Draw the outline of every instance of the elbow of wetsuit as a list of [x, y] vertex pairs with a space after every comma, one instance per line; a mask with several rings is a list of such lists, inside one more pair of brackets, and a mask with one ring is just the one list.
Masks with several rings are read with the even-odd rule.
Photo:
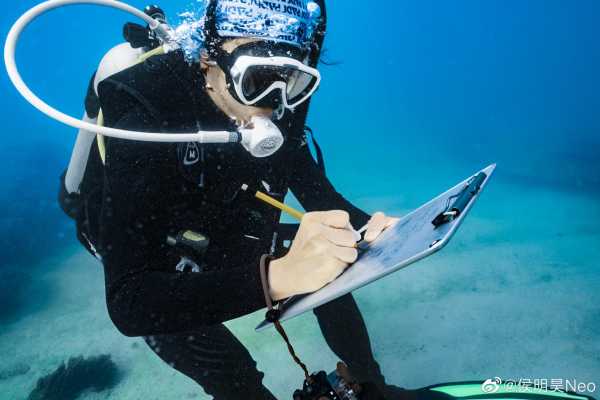
[[134, 324], [131, 323], [129, 317], [128, 319], [127, 313], [123, 311], [123, 307], [117, 301], [111, 300], [107, 293], [107, 307], [109, 316], [114, 325], [121, 334], [128, 337], [135, 337], [142, 336], [137, 334]]
[[122, 290], [106, 288], [106, 302], [109, 316], [114, 325], [121, 334], [128, 337], [138, 337], [150, 335], [153, 333], [148, 331], [139, 322], [140, 316], [133, 313], [130, 306], [133, 299], [129, 298], [131, 296], [123, 295]]

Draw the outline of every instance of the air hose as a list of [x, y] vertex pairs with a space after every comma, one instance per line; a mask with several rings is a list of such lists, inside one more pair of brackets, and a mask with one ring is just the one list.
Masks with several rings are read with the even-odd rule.
[[207, 131], [176, 133], [150, 132], [142, 132], [119, 129], [96, 125], [70, 116], [52, 107], [37, 96], [22, 79], [17, 66], [15, 57], [16, 49], [21, 33], [35, 19], [51, 10], [72, 5], [95, 5], [113, 8], [127, 12], [145, 21], [153, 32], [165, 43], [163, 47], [165, 51], [174, 50], [178, 47], [162, 24], [141, 11], [125, 3], [114, 0], [49, 0], [32, 8], [20, 17], [12, 27], [7, 37], [4, 50], [4, 59], [9, 78], [17, 90], [30, 104], [49, 117], [74, 128], [110, 137], [139, 141], [162, 142], [235, 143], [241, 143], [254, 157], [265, 157], [273, 154], [282, 146], [283, 140], [281, 133], [269, 119], [257, 117], [253, 122], [257, 129], [240, 129], [236, 132], [222, 131]]

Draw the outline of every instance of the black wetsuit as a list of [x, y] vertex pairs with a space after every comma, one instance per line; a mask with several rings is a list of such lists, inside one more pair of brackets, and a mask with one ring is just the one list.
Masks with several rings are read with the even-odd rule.
[[[290, 189], [307, 211], [340, 209], [349, 211], [354, 226], [363, 226], [369, 217], [338, 194], [312, 157], [305, 139], [303, 120], [297, 122], [297, 114], [289, 113], [279, 124], [286, 139], [283, 148], [273, 156], [265, 159], [254, 158], [240, 145], [211, 145], [142, 143], [112, 139], [107, 139], [102, 204], [97, 244], [104, 261], [108, 310], [116, 326], [126, 335], [146, 337], [147, 344], [164, 360], [202, 385], [206, 392], [218, 399], [267, 399], [273, 396], [261, 385], [262, 376], [248, 352], [222, 323], [265, 307], [259, 275], [259, 257], [273, 251], [281, 212], [239, 191], [244, 183], [267, 192], [282, 201]], [[98, 89], [106, 125], [131, 130], [154, 131], [235, 130], [231, 120], [219, 110], [204, 91], [204, 79], [198, 65], [189, 66], [178, 52], [152, 59], [102, 82]], [[365, 325], [352, 297], [348, 296], [315, 310], [322, 331], [330, 347], [357, 375], [366, 380], [383, 381], [372, 354]], [[165, 238], [186, 230], [198, 232], [210, 237], [210, 246], [201, 260], [168, 245]], [[199, 272], [179, 271], [175, 268], [185, 255], [201, 267]]]
[[[105, 271], [108, 312], [117, 327], [124, 335], [145, 337], [147, 343], [162, 359], [197, 382], [216, 399], [269, 399], [274, 398], [262, 384], [262, 376], [249, 353], [222, 323], [265, 307], [259, 274], [259, 257], [276, 249], [280, 212], [239, 191], [244, 183], [267, 192], [282, 201], [290, 189], [307, 211], [340, 209], [349, 211], [354, 226], [363, 226], [369, 217], [338, 194], [312, 157], [304, 135], [305, 109], [295, 113], [290, 112], [278, 123], [285, 137], [285, 145], [274, 156], [263, 159], [254, 158], [240, 145], [158, 144], [106, 138], [106, 161], [100, 178], [85, 178], [82, 192], [103, 188], [94, 198], [100, 211], [98, 219], [86, 214], [83, 224], [96, 225], [94, 243], [103, 260]], [[88, 113], [93, 114], [101, 105], [106, 126], [140, 131], [187, 132], [198, 130], [236, 130], [231, 120], [216, 106], [205, 92], [204, 78], [197, 64], [188, 65], [179, 52], [158, 56], [109, 78], [99, 85], [99, 104], [88, 103]], [[383, 384], [383, 378], [373, 357], [366, 328], [353, 298], [348, 295], [315, 310], [322, 332], [331, 349], [362, 379]], [[167, 244], [167, 238], [188, 230], [201, 233], [211, 239], [207, 252], [203, 256]], [[176, 268], [184, 257], [198, 267], [191, 269]], [[92, 150], [91, 166], [99, 163], [98, 153]]]

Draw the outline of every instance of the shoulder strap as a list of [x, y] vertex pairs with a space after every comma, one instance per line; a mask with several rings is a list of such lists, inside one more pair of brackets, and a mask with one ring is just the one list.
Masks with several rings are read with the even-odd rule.
[[184, 118], [194, 119], [194, 106], [190, 100], [191, 87], [202, 87], [202, 74], [190, 74], [190, 67], [186, 62], [181, 51], [175, 51], [164, 55], [158, 55], [150, 58], [141, 63], [112, 76], [99, 84], [98, 91], [100, 102], [104, 115], [105, 125], [110, 126], [118, 121], [120, 117], [134, 106], [142, 105], [153, 117], [159, 127], [164, 122], [167, 115], [177, 115]]
[[322, 151], [316, 139], [313, 131], [309, 126], [305, 126], [304, 128], [305, 132], [306, 133], [310, 134], [310, 137], [313, 145], [315, 149], [317, 160], [317, 164], [319, 168], [323, 173], [325, 176], [326, 172], [326, 171], [324, 159]]

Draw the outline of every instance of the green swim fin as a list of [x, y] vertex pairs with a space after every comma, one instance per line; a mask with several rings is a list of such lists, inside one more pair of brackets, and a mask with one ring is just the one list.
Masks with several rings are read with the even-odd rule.
[[509, 381], [503, 383], [498, 379], [496, 380], [490, 379], [483, 382], [479, 381], [462, 382], [433, 385], [416, 391], [418, 400], [450, 399], [489, 400], [557, 400], [561, 399], [568, 400], [594, 400], [592, 397], [575, 393], [552, 388], [545, 389], [531, 385], [521, 384]]

